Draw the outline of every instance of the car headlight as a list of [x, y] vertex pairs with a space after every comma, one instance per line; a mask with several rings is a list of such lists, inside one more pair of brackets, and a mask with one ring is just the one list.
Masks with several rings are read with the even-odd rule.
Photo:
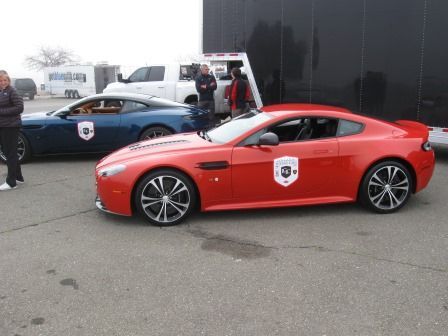
[[126, 169], [126, 166], [122, 164], [117, 164], [119, 165], [116, 165], [104, 168], [99, 170], [98, 172], [98, 176], [109, 177], [107, 176], [112, 176], [118, 174], [122, 172]]

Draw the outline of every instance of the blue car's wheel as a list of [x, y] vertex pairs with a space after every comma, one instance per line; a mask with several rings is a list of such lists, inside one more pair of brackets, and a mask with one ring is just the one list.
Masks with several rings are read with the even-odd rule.
[[[22, 133], [19, 133], [18, 144], [17, 150], [19, 159], [19, 163], [23, 163], [27, 161], [31, 155], [31, 151], [30, 146], [28, 141]], [[0, 159], [2, 162], [6, 162], [6, 158], [2, 150], [1, 149], [1, 144], [0, 146]]]
[[157, 126], [159, 127], [151, 127], [142, 132], [139, 139], [140, 141], [152, 139], [168, 135], [171, 135], [172, 133], [171, 131], [163, 127]]

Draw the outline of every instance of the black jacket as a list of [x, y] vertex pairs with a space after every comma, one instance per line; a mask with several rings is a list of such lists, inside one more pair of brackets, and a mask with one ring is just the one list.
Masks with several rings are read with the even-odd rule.
[[[209, 101], [214, 100], [214, 91], [216, 90], [217, 86], [215, 77], [212, 75], [207, 75], [199, 74], [201, 75], [197, 76], [195, 81], [196, 85], [196, 89], [199, 94], [199, 101]], [[206, 88], [201, 88], [202, 85], [206, 85]]]
[[21, 127], [21, 119], [20, 115], [24, 109], [23, 98], [19, 96], [14, 88], [8, 85], [4, 90], [0, 90], [0, 127]]

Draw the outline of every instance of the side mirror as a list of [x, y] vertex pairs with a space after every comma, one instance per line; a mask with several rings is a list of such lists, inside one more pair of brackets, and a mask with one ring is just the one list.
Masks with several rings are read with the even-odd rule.
[[260, 136], [259, 140], [258, 145], [275, 146], [276, 146], [279, 144], [279, 140], [278, 136], [274, 133], [270, 132], [268, 132]]
[[118, 73], [117, 76], [118, 83], [119, 82], [123, 82], [123, 77], [122, 73]]

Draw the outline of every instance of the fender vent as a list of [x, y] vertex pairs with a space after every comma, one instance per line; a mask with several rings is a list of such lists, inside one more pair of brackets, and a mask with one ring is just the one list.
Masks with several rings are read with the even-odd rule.
[[171, 145], [180, 143], [189, 142], [186, 140], [177, 140], [173, 141], [168, 141], [156, 143], [150, 143], [146, 144], [140, 143], [133, 145], [129, 146], [128, 148], [131, 150], [137, 150], [145, 148], [158, 147], [156, 146]]

